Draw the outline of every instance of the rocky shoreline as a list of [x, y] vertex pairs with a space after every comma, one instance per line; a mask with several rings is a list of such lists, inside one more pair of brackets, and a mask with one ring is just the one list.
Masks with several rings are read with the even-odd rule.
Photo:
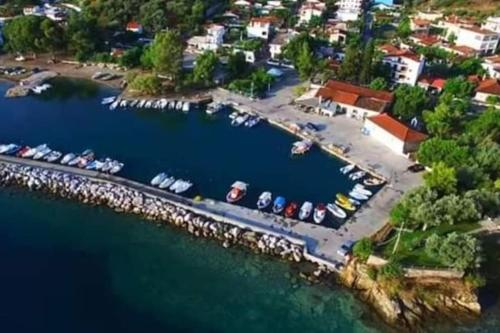
[[239, 245], [249, 248], [255, 252], [274, 256], [288, 261], [299, 262], [304, 260], [304, 248], [284, 238], [257, 232], [216, 221], [192, 212], [187, 209], [175, 206], [164, 199], [147, 195], [127, 187], [107, 182], [96, 181], [89, 178], [52, 170], [6, 163], [0, 163], [0, 186], [15, 186], [24, 187], [34, 191], [42, 191], [58, 197], [78, 201], [85, 204], [106, 206], [120, 213], [127, 213], [136, 215], [159, 224], [169, 224], [185, 229], [191, 234], [197, 237], [212, 238], [222, 243], [225, 248], [235, 245]]

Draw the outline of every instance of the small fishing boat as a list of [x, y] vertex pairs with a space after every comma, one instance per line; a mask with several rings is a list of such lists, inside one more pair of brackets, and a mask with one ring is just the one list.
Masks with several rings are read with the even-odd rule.
[[15, 144], [11, 144], [7, 146], [11, 147], [6, 151], [3, 153], [6, 155], [16, 155], [22, 148], [22, 146]]
[[349, 178], [354, 181], [358, 180], [362, 178], [366, 175], [366, 172], [362, 171], [359, 171], [355, 172], [349, 175]]
[[207, 114], [212, 115], [221, 111], [225, 108], [225, 105], [221, 103], [215, 102], [208, 104], [206, 111]]
[[49, 154], [52, 150], [48, 147], [47, 147], [43, 149], [38, 151], [37, 152], [33, 157], [33, 159], [38, 160], [42, 159], [45, 156]]
[[361, 204], [361, 202], [355, 199], [351, 198], [349, 198], [348, 201], [349, 202], [354, 205], [356, 206], [360, 206]]
[[338, 206], [349, 211], [355, 211], [356, 209], [356, 207], [349, 202], [341, 202], [337, 200], [336, 199], [335, 204]]
[[110, 104], [114, 102], [116, 98], [116, 96], [109, 96], [111, 97], [106, 97], [102, 99], [101, 103], [102, 105], [106, 105]]
[[173, 191], [175, 191], [180, 184], [181, 184], [182, 180], [180, 179], [176, 180], [169, 186], [171, 187], [168, 187], [168, 190]]
[[280, 214], [284, 209], [286, 204], [286, 200], [284, 197], [280, 196], [278, 196], [274, 201], [272, 210], [274, 214]]
[[298, 204], [294, 202], [289, 203], [285, 209], [284, 216], [287, 218], [293, 218], [297, 212], [298, 208]]
[[191, 104], [190, 106], [190, 102], [187, 101], [183, 103], [182, 107], [182, 111], [185, 112], [189, 112]]
[[255, 116], [251, 116], [244, 124], [245, 127], [252, 128], [256, 126], [260, 121], [260, 118]]
[[326, 208], [324, 204], [320, 203], [315, 207], [313, 217], [314, 222], [318, 224], [322, 223], [326, 216]]
[[104, 163], [100, 161], [96, 160], [95, 160], [91, 162], [85, 167], [85, 169], [90, 170], [95, 170], [97, 171], [101, 169]]
[[22, 155], [22, 157], [26, 158], [30, 158], [34, 156], [38, 151], [46, 148], [47, 146], [47, 144], [41, 144], [43, 145], [39, 145], [36, 147], [32, 148]]
[[66, 164], [69, 166], [75, 166], [80, 163], [81, 157], [79, 156], [77, 156], [71, 160]]
[[238, 115], [235, 119], [232, 120], [231, 125], [235, 127], [241, 126], [249, 117], [249, 115], [248, 114]]
[[364, 186], [360, 184], [356, 184], [353, 189], [354, 191], [358, 192], [367, 196], [372, 196], [373, 194], [372, 192], [364, 188]]
[[145, 108], [151, 108], [153, 101], [151, 100], [149, 100], [145, 102], [144, 107]]
[[123, 166], [124, 168], [124, 163], [122, 163], [117, 161], [113, 161], [112, 166], [112, 167], [109, 171], [110, 174], [115, 174], [122, 170]]
[[139, 100], [134, 100], [128, 105], [133, 108], [139, 103]]
[[270, 192], [263, 192], [259, 197], [257, 203], [257, 208], [260, 210], [267, 208], [271, 203], [272, 201], [272, 193]]
[[147, 101], [143, 99], [143, 100], [140, 101], [137, 105], [138, 108], [143, 108]]
[[246, 195], [248, 184], [245, 183], [240, 181], [236, 181], [231, 187], [231, 190], [227, 193], [226, 198], [227, 202], [232, 203], [234, 203], [240, 200]]
[[235, 111], [236, 112], [232, 112], [229, 116], [230, 119], [233, 120], [237, 118], [240, 114], [239, 112]]
[[62, 159], [60, 163], [64, 165], [67, 164], [76, 157], [76, 155], [72, 153], [69, 153], [65, 155]]
[[345, 219], [347, 216], [346, 212], [339, 207], [335, 204], [330, 203], [326, 205], [328, 210], [329, 211], [335, 216], [341, 219]]
[[32, 148], [28, 146], [25, 146], [21, 148], [16, 154], [17, 157], [22, 157], [23, 155], [24, 154]]
[[183, 104], [183, 102], [182, 101], [178, 101], [176, 105], [176, 110], [178, 111], [182, 110]]
[[179, 194], [183, 193], [189, 190], [193, 185], [191, 182], [183, 180], [181, 180], [178, 185], [174, 190], [174, 193]]
[[350, 164], [345, 166], [341, 168], [340, 167], [340, 172], [343, 174], [347, 174], [354, 170], [355, 166], [354, 164]]
[[115, 101], [111, 103], [109, 109], [111, 110], [115, 110], [119, 105], [120, 101], [121, 100], [117, 99]]
[[300, 155], [304, 154], [310, 150], [312, 146], [312, 142], [309, 140], [305, 140], [301, 141], [298, 141], [294, 143], [291, 149], [291, 154], [294, 155]]
[[174, 177], [167, 177], [159, 183], [159, 188], [163, 189], [167, 189], [171, 186], [173, 185], [176, 180]]
[[128, 101], [126, 100], [121, 100], [119, 104], [119, 106], [123, 108], [127, 107], [128, 103]]
[[174, 100], [170, 100], [168, 103], [168, 107], [170, 110], [174, 110], [175, 109], [176, 101]]
[[368, 196], [357, 191], [353, 190], [354, 191], [349, 192], [349, 196], [350, 196], [355, 199], [359, 200], [363, 200], [364, 201], [369, 199], [369, 197]]
[[340, 202], [349, 202], [349, 197], [343, 194], [339, 193], [336, 194], [336, 199]]
[[363, 183], [366, 186], [377, 186], [382, 184], [385, 182], [381, 179], [380, 179], [372, 177], [364, 180]]
[[[112, 159], [106, 158], [104, 162], [104, 164], [102, 168], [101, 167], [101, 171], [105, 173], [110, 171], [113, 166], [113, 161], [111, 160]], [[70, 161], [69, 163], [71, 163]]]
[[153, 186], [157, 186], [161, 183], [167, 178], [167, 174], [163, 172], [161, 173], [160, 173], [153, 178], [150, 183]]
[[61, 158], [62, 154], [61, 152], [57, 151], [53, 151], [43, 158], [47, 161], [47, 162], [52, 163], [56, 161], [60, 158]]
[[310, 202], [307, 201], [302, 204], [302, 205], [299, 212], [299, 219], [301, 220], [305, 220], [309, 218], [313, 210], [313, 204]]
[[101, 171], [105, 163], [105, 160], [104, 162], [101, 158], [101, 160], [96, 160], [92, 163], [95, 163], [95, 170], [97, 171]]

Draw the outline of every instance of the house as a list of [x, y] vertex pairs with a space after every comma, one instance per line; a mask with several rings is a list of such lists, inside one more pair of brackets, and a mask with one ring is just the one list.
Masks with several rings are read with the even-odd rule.
[[410, 20], [410, 28], [412, 32], [419, 33], [429, 33], [431, 24], [431, 21], [423, 19], [416, 17], [412, 17]]
[[404, 155], [417, 151], [419, 144], [428, 138], [426, 135], [415, 130], [395, 119], [386, 113], [379, 114], [369, 117], [365, 120], [363, 131], [365, 133], [376, 140], [385, 145], [397, 154]]
[[443, 90], [446, 83], [446, 80], [440, 77], [437, 77], [429, 75], [422, 75], [419, 79], [417, 85], [422, 88], [429, 92], [434, 93], [439, 93]]
[[285, 32], [280, 32], [276, 34], [269, 44], [269, 50], [271, 58], [271, 59], [276, 60], [280, 59], [283, 51], [284, 46], [290, 41], [293, 36], [293, 32], [287, 32], [289, 31]]
[[434, 46], [440, 43], [440, 39], [439, 37], [434, 35], [430, 35], [426, 33], [417, 33], [419, 34], [414, 34], [409, 37], [411, 41], [417, 45], [426, 47], [433, 46]]
[[252, 50], [246, 50], [235, 48], [233, 50], [233, 54], [242, 53], [243, 53], [245, 57], [245, 62], [253, 64], [257, 59], [257, 52]]
[[249, 38], [259, 38], [263, 39], [267, 41], [270, 38], [272, 26], [274, 18], [267, 16], [263, 17], [256, 17], [252, 18], [246, 28], [247, 36]]
[[414, 16], [416, 17], [424, 20], [431, 21], [435, 21], [440, 19], [443, 17], [443, 13], [441, 12], [435, 11], [437, 12], [432, 11], [428, 11], [424, 12], [425, 11], [420, 11]]
[[348, 27], [346, 23], [344, 22], [330, 22], [325, 25], [325, 32], [328, 37], [329, 42], [332, 43], [345, 44], [347, 40], [348, 32]]
[[325, 85], [318, 89], [315, 96], [318, 100], [318, 104], [317, 111], [321, 114], [329, 116], [339, 113], [345, 113], [347, 117], [362, 119], [387, 111], [393, 101], [394, 97], [392, 93], [384, 91], [379, 91], [350, 84], [345, 82], [334, 80], [329, 80]]
[[364, 0], [339, 0], [336, 4], [338, 8], [336, 15], [337, 18], [342, 21], [356, 21], [361, 13], [364, 2]]
[[499, 79], [493, 78], [492, 79], [488, 79], [481, 81], [475, 91], [476, 93], [473, 99], [479, 102], [483, 102], [483, 103], [487, 101], [488, 97], [492, 96], [495, 97], [500, 97], [500, 84]]
[[425, 58], [416, 54], [410, 50], [402, 49], [390, 44], [380, 46], [380, 50], [384, 53], [383, 63], [389, 65], [391, 72], [391, 79], [392, 83], [403, 84], [409, 84], [407, 85], [415, 86], [425, 66]]
[[299, 16], [298, 25], [304, 24], [308, 24], [314, 16], [315, 17], [321, 17], [326, 9], [326, 4], [318, 1], [305, 1], [307, 2], [303, 3], [299, 10]]
[[191, 50], [196, 51], [202, 52], [210, 50], [211, 51], [217, 51], [221, 47], [223, 43], [223, 39], [225, 32], [224, 26], [215, 24], [211, 24], [206, 28], [206, 32], [207, 32], [205, 36], [194, 36], [187, 41], [188, 46]]
[[27, 7], [24, 7], [23, 10], [23, 14], [26, 16], [30, 15], [39, 16], [45, 16], [45, 9], [41, 6], [31, 6]]
[[484, 62], [482, 63], [482, 67], [486, 70], [488, 75], [492, 78], [500, 79], [500, 55], [497, 55], [493, 56], [484, 58]]
[[490, 55], [494, 54], [497, 48], [499, 41], [500, 34], [490, 30], [482, 29], [476, 26], [463, 26], [465, 27], [460, 27], [457, 31], [455, 44], [459, 46], [466, 46], [471, 48], [478, 52], [481, 55]]
[[142, 25], [135, 21], [132, 21], [128, 23], [126, 27], [126, 31], [132, 32], [134, 33], [141, 34], [143, 33], [143, 29]]
[[488, 17], [486, 21], [480, 28], [492, 31], [493, 31], [500, 34], [500, 17]]

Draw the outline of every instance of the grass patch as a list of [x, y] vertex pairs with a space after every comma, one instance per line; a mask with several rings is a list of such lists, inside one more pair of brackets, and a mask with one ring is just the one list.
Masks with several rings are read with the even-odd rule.
[[397, 231], [393, 231], [388, 242], [376, 249], [376, 252], [380, 254], [385, 258], [399, 262], [405, 265], [415, 266], [434, 267], [438, 268], [444, 266], [435, 258], [429, 257], [425, 251], [425, 242], [428, 237], [434, 233], [435, 233], [441, 236], [453, 232], [464, 233], [475, 230], [481, 226], [475, 223], [465, 223], [457, 225], [444, 225], [426, 230], [427, 231], [417, 230], [402, 233], [399, 245], [395, 254], [392, 253], [397, 239]]

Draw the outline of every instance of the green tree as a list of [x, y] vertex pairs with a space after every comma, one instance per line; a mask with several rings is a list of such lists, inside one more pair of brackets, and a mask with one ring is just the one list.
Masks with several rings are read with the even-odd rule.
[[216, 67], [218, 63], [218, 59], [215, 53], [211, 51], [208, 51], [197, 57], [195, 67], [193, 71], [193, 81], [198, 84], [201, 84], [205, 86], [209, 86], [212, 84]]
[[424, 174], [425, 184], [430, 188], [442, 194], [450, 194], [456, 192], [457, 180], [456, 170], [452, 167], [445, 166], [447, 165], [442, 162], [437, 162], [439, 163], [434, 164], [431, 171]]
[[353, 254], [357, 257], [362, 261], [366, 261], [373, 252], [374, 250], [374, 245], [373, 241], [369, 238], [362, 238], [362, 239], [355, 243], [354, 247], [353, 248]]
[[455, 43], [457, 39], [457, 38], [456, 34], [452, 32], [452, 33], [449, 34], [447, 38], [447, 42], [451, 45], [455, 45]]
[[404, 17], [400, 22], [397, 28], [397, 33], [399, 37], [404, 39], [410, 36], [412, 32], [411, 29], [410, 23], [410, 19], [408, 17]]
[[95, 18], [90, 18], [84, 15], [80, 15], [75, 13], [75, 14], [70, 15], [68, 22], [67, 33], [68, 46], [71, 51], [75, 53], [77, 60], [82, 61], [89, 59], [94, 54], [98, 48], [99, 34], [96, 28], [97, 24]]
[[470, 156], [467, 148], [459, 145], [459, 142], [453, 139], [448, 139], [432, 138], [425, 141], [420, 145], [417, 153], [418, 161], [425, 165], [430, 166], [438, 162], [443, 162], [448, 166], [458, 168], [466, 164]]
[[412, 118], [420, 116], [422, 112], [429, 103], [425, 90], [417, 86], [412, 87], [408, 85], [400, 85], [395, 91], [395, 102], [393, 108], [393, 113], [400, 118], [405, 121], [410, 121]]
[[129, 86], [130, 89], [141, 94], [152, 95], [158, 95], [161, 91], [161, 82], [157, 76], [153, 74], [142, 74], [136, 76], [132, 81]]
[[34, 16], [21, 16], [7, 23], [3, 30], [3, 34], [5, 38], [5, 48], [10, 51], [23, 53], [32, 52], [38, 52], [42, 50], [41, 45], [43, 45], [40, 38], [42, 37], [40, 27], [42, 20], [40, 17]]
[[164, 75], [169, 77], [173, 83], [177, 84], [182, 71], [183, 51], [183, 44], [178, 31], [172, 30], [164, 32], [160, 32], [156, 34], [154, 41], [148, 50], [149, 51], [153, 68], [158, 74]]
[[191, 16], [192, 30], [196, 31], [199, 30], [200, 25], [202, 24], [205, 16], [205, 5], [203, 1], [201, 0], [195, 0], [192, 6], [191, 11]]
[[462, 76], [454, 78], [451, 78], [447, 80], [442, 93], [451, 95], [456, 98], [466, 98], [471, 96], [474, 91], [474, 84], [466, 79]]
[[310, 77], [313, 72], [314, 68], [314, 55], [310, 48], [308, 43], [304, 42], [300, 53], [297, 59], [297, 68], [299, 75], [302, 80], [306, 80]]
[[138, 66], [141, 65], [141, 58], [143, 54], [143, 50], [142, 47], [133, 47], [133, 48], [126, 50], [123, 55], [119, 58], [119, 64], [124, 67], [129, 68], [133, 68]]
[[438, 257], [442, 263], [452, 268], [463, 270], [469, 269], [477, 267], [479, 263], [480, 247], [477, 239], [469, 235], [453, 232], [444, 237], [441, 238], [441, 245], [438, 250]]
[[167, 27], [169, 22], [169, 15], [165, 1], [161, 0], [150, 0], [152, 1], [147, 1], [140, 7], [139, 14], [140, 21], [146, 30], [152, 33], [156, 33]]
[[377, 77], [371, 82], [369, 86], [371, 89], [378, 90], [385, 90], [388, 88], [388, 84], [384, 77]]
[[360, 83], [365, 84], [371, 83], [371, 79], [373, 74], [373, 60], [375, 48], [374, 47], [374, 42], [371, 38], [364, 48], [362, 60], [360, 74], [359, 79]]
[[383, 266], [379, 271], [378, 275], [380, 278], [389, 280], [398, 279], [404, 276], [404, 271], [401, 265], [395, 262], [389, 262], [389, 263]]
[[482, 66], [482, 59], [480, 58], [467, 58], [460, 63], [459, 63], [457, 67], [461, 75], [466, 75], [464, 76], [473, 75], [481, 75], [485, 74], [485, 72]]
[[434, 111], [424, 111], [423, 116], [428, 132], [436, 137], [445, 138], [450, 138], [455, 134], [460, 133], [465, 121], [466, 113], [468, 107], [468, 103], [462, 103], [458, 100], [454, 100], [449, 102], [442, 102], [436, 107]]
[[293, 63], [296, 68], [298, 67], [298, 60], [300, 56], [304, 49], [304, 44], [308, 45], [309, 50], [314, 50], [314, 40], [306, 33], [302, 33], [292, 38], [289, 42], [288, 42], [284, 48], [283, 53], [284, 58], [289, 60]]
[[40, 25], [41, 36], [39, 40], [39, 46], [41, 50], [47, 51], [53, 54], [59, 51], [62, 51], [65, 47], [65, 38], [63, 29], [58, 24], [53, 21], [49, 19], [44, 19]]
[[229, 54], [227, 66], [229, 74], [229, 76], [233, 79], [241, 78], [241, 77], [245, 76], [248, 71], [248, 67], [249, 67], [246, 61], [245, 56], [243, 52], [238, 52], [230, 55]]
[[340, 67], [338, 74], [339, 79], [348, 81], [353, 82], [357, 82], [358, 80], [359, 69], [360, 65], [360, 61], [359, 44], [352, 42], [346, 47], [345, 57]]

